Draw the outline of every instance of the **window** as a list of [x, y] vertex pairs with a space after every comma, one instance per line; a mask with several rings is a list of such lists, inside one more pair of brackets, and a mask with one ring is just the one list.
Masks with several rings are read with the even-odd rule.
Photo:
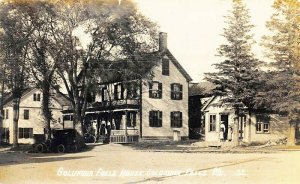
[[73, 115], [63, 115], [63, 121], [73, 121]]
[[38, 93], [34, 93], [33, 96], [33, 101], [40, 101], [41, 99], [41, 95]]
[[133, 99], [138, 97], [139, 95], [138, 96], [139, 92], [139, 87], [137, 83], [130, 83], [129, 85], [128, 83], [127, 90], [127, 99]]
[[122, 84], [121, 83], [119, 84], [114, 85], [114, 99], [117, 100], [124, 99], [124, 94], [123, 96], [124, 90]]
[[127, 116], [127, 127], [135, 127], [136, 125], [136, 113], [128, 113]]
[[102, 101], [108, 101], [109, 99], [108, 95], [108, 91], [107, 88], [102, 88]]
[[257, 121], [256, 126], [256, 133], [269, 133], [270, 131], [270, 117], [265, 115], [258, 115], [256, 118]]
[[28, 139], [26, 138], [33, 138], [33, 128], [19, 128], [19, 136], [20, 140], [22, 138]]
[[96, 95], [94, 91], [90, 91], [90, 89], [87, 94], [87, 101], [88, 103], [92, 103], [96, 101]]
[[157, 82], [153, 82], [149, 84], [149, 98], [153, 98], [160, 99], [162, 98], [162, 83]]
[[171, 127], [175, 127], [179, 128], [182, 127], [182, 112], [178, 111], [175, 111], [171, 112]]
[[149, 123], [150, 127], [162, 127], [162, 111], [150, 111], [149, 114]]
[[28, 120], [29, 118], [29, 110], [24, 110], [24, 119]]
[[2, 131], [1, 135], [1, 140], [6, 143], [9, 143], [9, 128], [2, 128], [2, 130], [0, 128], [0, 131]]
[[216, 131], [216, 115], [209, 115], [209, 131]]
[[171, 84], [171, 99], [174, 100], [182, 100], [182, 85], [180, 84]]
[[162, 75], [166, 75], [169, 76], [169, 59], [162, 59]]

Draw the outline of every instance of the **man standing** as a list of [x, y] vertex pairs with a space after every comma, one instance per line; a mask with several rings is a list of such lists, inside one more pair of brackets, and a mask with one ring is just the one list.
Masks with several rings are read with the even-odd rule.
[[223, 121], [221, 121], [220, 130], [220, 139], [222, 142], [225, 141], [225, 135], [226, 129], [225, 125]]

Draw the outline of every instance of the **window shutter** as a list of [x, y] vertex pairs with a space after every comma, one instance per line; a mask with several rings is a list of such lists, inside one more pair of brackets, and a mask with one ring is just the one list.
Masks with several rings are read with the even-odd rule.
[[104, 91], [106, 89], [102, 88], [102, 102], [105, 101], [104, 96], [105, 96]]
[[114, 99], [117, 100], [118, 100], [118, 95], [117, 91], [118, 89], [118, 85], [114, 85]]
[[19, 130], [18, 134], [19, 132], [19, 138], [23, 138], [23, 128], [19, 128], [18, 130]]
[[149, 125], [150, 127], [153, 126], [153, 111], [149, 111]]
[[162, 111], [159, 111], [159, 125], [161, 128], [162, 124]]
[[180, 127], [182, 127], [182, 112], [179, 112], [180, 116]]
[[152, 83], [149, 83], [149, 98], [152, 98], [153, 97], [152, 92], [152, 87], [153, 87]]
[[120, 83], [121, 87], [121, 99], [124, 99], [124, 91], [125, 91], [122, 83], [121, 85]]
[[183, 96], [183, 86], [181, 85], [179, 85], [180, 89], [180, 98], [178, 99], [182, 100]]
[[171, 127], [175, 126], [174, 125], [174, 112], [171, 112], [171, 119], [170, 117], [171, 123]]
[[171, 84], [171, 98], [173, 101], [174, 97], [174, 84]]
[[162, 98], [162, 83], [158, 83], [159, 95], [160, 98]]

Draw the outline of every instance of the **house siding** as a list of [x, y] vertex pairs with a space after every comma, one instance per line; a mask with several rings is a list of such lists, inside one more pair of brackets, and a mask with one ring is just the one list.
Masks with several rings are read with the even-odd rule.
[[[42, 93], [37, 89], [35, 89], [30, 92], [22, 97], [20, 103], [19, 116], [18, 127], [21, 128], [32, 128], [33, 130], [33, 135], [36, 134], [44, 134], [44, 122], [41, 108], [42, 104], [42, 94], [40, 101], [33, 101], [33, 94], [36, 93]], [[8, 128], [9, 130], [9, 143], [13, 143], [13, 111], [12, 104], [7, 104], [5, 105], [4, 106], [4, 110], [8, 109], [9, 111], [9, 119], [4, 119], [3, 122], [3, 128]], [[62, 106], [54, 100], [52, 100], [52, 116], [56, 123], [59, 119], [62, 120], [62, 116], [61, 109], [62, 111]], [[34, 143], [34, 139], [32, 138], [19, 138], [17, 143], [26, 144], [32, 144]], [[29, 110], [29, 119], [24, 119], [24, 110]]]
[[[162, 65], [161, 63], [153, 69], [154, 73], [153, 81], [157, 81], [162, 83], [162, 99], [157, 99], [149, 98], [149, 85], [143, 85], [142, 90], [142, 134], [143, 138], [152, 137], [173, 137], [173, 131], [176, 130], [180, 131], [181, 137], [188, 137], [188, 82], [187, 80], [173, 63], [170, 59], [169, 66], [169, 76], [165, 75], [162, 75]], [[162, 127], [149, 127], [149, 112], [152, 110], [157, 110], [162, 111], [163, 115], [162, 120]], [[171, 128], [171, 111], [178, 111], [182, 112], [182, 128]], [[178, 83], [182, 85], [182, 100], [171, 100], [171, 83]], [[164, 59], [168, 59], [168, 57], [164, 55]]]
[[287, 138], [289, 126], [288, 119], [287, 117], [282, 117], [277, 114], [270, 114], [270, 129], [269, 133], [256, 133], [256, 117], [253, 117], [253, 120], [251, 124], [251, 135], [252, 135], [248, 142], [251, 140], [251, 142], [265, 142], [269, 140], [274, 141], [281, 139]]
[[[283, 117], [277, 114], [267, 114], [270, 116], [269, 133], [257, 133], [256, 130], [257, 117], [258, 113], [252, 113], [250, 114], [245, 114], [246, 120], [242, 127], [243, 131], [242, 135], [243, 137], [242, 141], [250, 143], [251, 142], [266, 142], [270, 140], [273, 141], [286, 138], [288, 134], [289, 123], [287, 117]], [[221, 114], [228, 114], [228, 125], [233, 127], [235, 114], [233, 110], [229, 108], [224, 106], [220, 106], [220, 102], [221, 98], [217, 96], [204, 110], [205, 122], [205, 142], [220, 142], [220, 136]], [[216, 131], [209, 131], [209, 115], [216, 115]], [[232, 135], [232, 137], [234, 136], [236, 135]]]

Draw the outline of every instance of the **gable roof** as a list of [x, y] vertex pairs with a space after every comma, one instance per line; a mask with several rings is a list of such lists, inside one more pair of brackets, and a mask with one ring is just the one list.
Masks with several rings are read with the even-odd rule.
[[58, 102], [61, 106], [71, 106], [71, 102], [70, 99], [66, 98], [65, 95], [64, 95], [59, 92], [56, 93], [51, 97]]
[[[171, 61], [174, 65], [186, 79], [189, 82], [193, 80], [190, 76], [182, 66], [172, 54], [168, 49], [166, 49], [162, 51], [156, 51], [149, 53], [142, 53], [136, 56], [140, 59], [137, 59], [141, 62], [136, 62], [134, 66], [134, 67], [138, 67], [138, 64], [143, 64], [145, 68], [144, 69], [141, 73], [145, 74], [149, 71], [151, 71], [151, 67], [152, 67], [156, 66], [159, 61], [162, 57], [166, 55]], [[99, 84], [111, 83], [116, 82], [120, 82], [122, 81], [122, 77], [120, 73], [118, 72], [103, 72], [102, 80]], [[107, 61], [107, 63], [109, 63], [114, 67], [118, 67], [118, 68], [122, 67], [124, 68], [129, 67], [130, 63], [130, 61], [124, 60], [120, 60], [118, 61]], [[81, 71], [78, 77], [80, 80], [82, 75], [82, 71]]]
[[213, 90], [216, 89], [216, 85], [212, 83], [207, 81], [202, 81], [204, 82], [194, 83], [191, 85], [190, 84], [189, 96], [194, 96], [209, 97], [213, 95]]
[[[70, 106], [71, 104], [70, 100], [63, 96], [62, 94], [57, 93], [53, 95], [52, 98], [57, 101], [60, 105], [65, 106]], [[4, 100], [3, 105], [4, 106], [11, 106], [12, 104], [13, 98], [11, 92], [9, 95], [8, 94]], [[32, 88], [29, 88], [24, 91], [22, 96], [21, 99], [32, 93], [34, 90], [38, 90], [40, 89], [36, 88], [30, 87]]]
[[[3, 104], [3, 106], [8, 106], [12, 105], [13, 97], [11, 92], [9, 93], [8, 93], [4, 99]], [[36, 88], [27, 88], [23, 93], [22, 97], [26, 96], [28, 94]]]
[[211, 96], [205, 103], [204, 105], [201, 109], [201, 110], [203, 113], [206, 109], [213, 101], [217, 96]]
[[169, 50], [170, 49], [166, 49], [166, 51], [164, 51], [166, 55], [170, 58], [173, 63], [178, 69], [186, 79], [188, 82], [192, 81], [192, 78], [190, 76], [182, 66], [172, 54]]

